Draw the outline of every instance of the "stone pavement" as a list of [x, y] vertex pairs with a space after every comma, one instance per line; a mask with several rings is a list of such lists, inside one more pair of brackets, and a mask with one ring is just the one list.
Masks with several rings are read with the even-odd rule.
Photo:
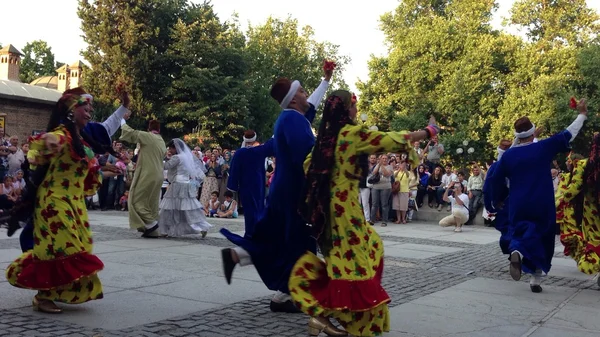
[[[90, 212], [95, 241], [95, 252], [105, 264], [105, 268], [99, 275], [104, 286], [105, 298], [79, 305], [62, 305], [64, 312], [58, 315], [36, 313], [30, 308], [33, 291], [14, 288], [0, 277], [0, 336], [307, 336], [307, 316], [300, 314], [273, 314], [268, 309], [271, 293], [262, 283], [253, 267], [236, 268], [232, 285], [228, 286], [221, 274], [220, 248], [232, 246], [217, 233], [222, 226], [240, 232], [243, 228], [242, 220], [213, 219], [214, 226], [205, 240], [195, 236], [173, 239], [141, 239], [138, 233], [128, 229], [126, 212]], [[513, 282], [507, 273], [508, 262], [497, 246], [498, 233], [492, 229], [481, 227], [470, 227], [459, 233], [428, 223], [414, 223], [406, 225], [389, 224], [386, 228], [375, 227], [384, 239], [386, 260], [383, 283], [391, 298], [392, 331], [384, 336], [390, 337], [485, 336], [511, 337], [600, 336], [600, 291], [591, 277], [578, 272], [573, 261], [563, 256], [558, 244], [551, 276], [545, 278], [543, 294], [530, 293], [527, 276], [522, 282]], [[5, 229], [0, 229], [0, 270], [19, 255], [18, 233], [12, 238], [6, 238]]]

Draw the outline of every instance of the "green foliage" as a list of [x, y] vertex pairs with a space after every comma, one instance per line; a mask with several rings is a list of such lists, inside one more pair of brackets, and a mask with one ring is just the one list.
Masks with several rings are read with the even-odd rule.
[[279, 76], [301, 80], [309, 93], [317, 87], [323, 74], [321, 68], [324, 59], [334, 60], [339, 64], [332, 84], [347, 87], [340, 74], [350, 59], [339, 55], [338, 46], [315, 40], [312, 28], [307, 26], [300, 29], [296, 20], [289, 18], [282, 20], [270, 18], [262, 25], [249, 27], [247, 34], [241, 32], [237, 18], [224, 22], [217, 17], [209, 1], [198, 4], [185, 0], [133, 0], [124, 2], [116, 0], [80, 0], [79, 13], [88, 48], [82, 53], [93, 67], [85, 76], [85, 86], [96, 95], [98, 119], [106, 117], [117, 102], [116, 86], [123, 83], [132, 96], [133, 126], [144, 127], [146, 119], [155, 118], [163, 122], [165, 135], [169, 138], [188, 134], [187, 138], [202, 142], [206, 146], [238, 147], [245, 128], [254, 128], [262, 139], [267, 139], [272, 133], [273, 124], [280, 111], [277, 104], [269, 95], [270, 87]]
[[318, 86], [323, 76], [322, 66], [325, 59], [332, 60], [338, 64], [329, 91], [336, 87], [347, 87], [341, 75], [345, 66], [350, 62], [349, 58], [339, 55], [338, 46], [325, 42], [315, 41], [313, 29], [309, 26], [299, 27], [297, 20], [290, 17], [283, 21], [270, 16], [264, 24], [256, 26], [250, 26], [246, 34], [248, 39], [245, 52], [249, 63], [249, 70], [246, 82], [249, 93], [249, 109], [251, 116], [247, 122], [247, 127], [256, 130], [261, 139], [267, 139], [271, 136], [274, 123], [281, 109], [277, 103], [270, 95], [270, 87], [280, 76], [299, 80], [305, 89], [310, 93]]
[[[570, 96], [588, 97], [590, 108], [597, 107], [600, 67], [599, 46], [591, 40], [600, 33], [597, 14], [585, 6], [585, 0], [523, 0], [515, 2], [510, 22], [527, 32], [530, 41], [492, 29], [490, 23], [493, 12], [497, 6], [493, 0], [461, 0], [457, 1], [405, 0], [392, 12], [381, 16], [381, 29], [385, 33], [390, 52], [387, 57], [373, 57], [369, 63], [370, 75], [368, 81], [356, 83], [361, 92], [359, 109], [370, 117], [367, 123], [377, 125], [380, 130], [419, 129], [425, 125], [429, 115], [434, 114], [443, 128], [440, 138], [451, 161], [462, 162], [465, 156], [456, 154], [464, 139], [476, 150], [472, 159], [482, 161], [491, 158], [499, 141], [504, 138], [512, 139], [512, 125], [517, 118], [527, 114], [538, 126], [545, 126], [544, 137], [562, 130], [571, 123], [576, 115], [568, 106]], [[585, 130], [598, 129], [597, 117], [591, 116]], [[589, 138], [581, 140], [589, 143]]]
[[22, 51], [24, 55], [21, 62], [19, 78], [24, 83], [28, 83], [42, 76], [51, 76], [56, 74], [54, 55], [46, 42], [41, 40], [35, 40], [37, 41], [30, 42], [26, 44]]

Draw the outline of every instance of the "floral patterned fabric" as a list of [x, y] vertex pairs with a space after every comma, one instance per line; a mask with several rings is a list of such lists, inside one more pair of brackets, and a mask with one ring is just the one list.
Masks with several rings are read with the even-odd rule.
[[599, 202], [590, 191], [584, 195], [583, 208], [583, 216], [581, 224], [577, 224], [573, 202], [575, 198], [580, 194], [584, 182], [582, 177], [589, 160], [585, 159], [574, 162], [573, 176], [572, 180], [568, 174], [561, 177], [556, 197], [557, 213], [557, 222], [560, 226], [561, 232], [560, 239], [564, 247], [564, 254], [571, 257], [577, 262], [578, 268], [581, 272], [592, 275], [600, 272], [600, 227]]
[[366, 221], [359, 200], [359, 166], [357, 162], [358, 155], [382, 152], [409, 152], [409, 159], [413, 165], [418, 164], [418, 156], [412, 149], [408, 141], [408, 133], [387, 133], [368, 130], [360, 126], [346, 125], [340, 131], [335, 152], [336, 162], [332, 174], [331, 186], [332, 196], [331, 207], [333, 248], [324, 262], [312, 253], [308, 252], [298, 260], [292, 271], [289, 282], [290, 293], [294, 302], [304, 312], [312, 316], [334, 317], [353, 336], [379, 336], [390, 329], [390, 321], [387, 303], [391, 300], [381, 285], [383, 270], [383, 244], [378, 234]]
[[86, 157], [82, 158], [75, 153], [71, 145], [71, 135], [63, 126], [50, 132], [57, 136], [62, 147], [60, 151], [53, 154], [47, 150], [41, 134], [31, 140], [28, 159], [32, 165], [49, 164], [49, 169], [37, 192], [34, 220], [34, 248], [17, 259], [7, 268], [6, 277], [10, 284], [17, 287], [39, 290], [37, 298], [68, 303], [81, 303], [103, 297], [102, 286], [96, 273], [103, 269], [103, 264], [92, 252], [92, 237], [85, 205], [85, 196], [92, 196], [99, 186], [101, 179], [98, 163], [89, 147], [85, 144]]

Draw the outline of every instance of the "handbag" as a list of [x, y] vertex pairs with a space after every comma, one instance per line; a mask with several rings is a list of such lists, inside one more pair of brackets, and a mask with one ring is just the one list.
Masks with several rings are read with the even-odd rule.
[[399, 181], [394, 181], [394, 183], [392, 185], [392, 194], [396, 194], [399, 193], [400, 187], [400, 183], [404, 176], [404, 172], [401, 177], [400, 176]]
[[381, 177], [381, 175], [379, 172], [371, 176], [367, 179], [367, 182], [372, 185], [376, 184], [380, 181]]

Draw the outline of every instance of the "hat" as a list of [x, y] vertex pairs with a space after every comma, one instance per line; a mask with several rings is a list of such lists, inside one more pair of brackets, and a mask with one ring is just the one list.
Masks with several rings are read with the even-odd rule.
[[293, 98], [300, 85], [300, 81], [292, 81], [286, 78], [279, 78], [271, 88], [270, 95], [280, 104], [281, 108], [286, 109]]

